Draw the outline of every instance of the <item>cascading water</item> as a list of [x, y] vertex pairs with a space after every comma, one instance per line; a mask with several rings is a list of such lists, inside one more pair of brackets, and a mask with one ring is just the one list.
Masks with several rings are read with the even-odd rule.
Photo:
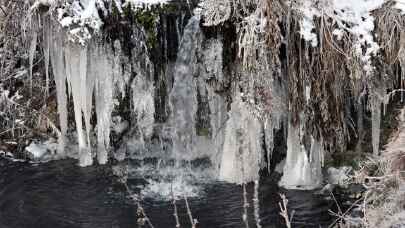
[[177, 160], [184, 159], [197, 153], [196, 148], [197, 141], [196, 124], [196, 119], [198, 103], [197, 98], [197, 84], [194, 75], [197, 61], [196, 58], [197, 49], [200, 45], [202, 38], [202, 36], [199, 25], [199, 17], [196, 16], [191, 18], [188, 24], [185, 28], [183, 37], [181, 41], [174, 72], [174, 80], [173, 87], [170, 94], [169, 101], [171, 109], [171, 126], [173, 134], [172, 138], [173, 142], [173, 155]]
[[[272, 214], [278, 215], [277, 204], [280, 191], [276, 183], [282, 175], [278, 185], [287, 189], [314, 190], [323, 185], [322, 171], [325, 150], [341, 144], [340, 150], [349, 150], [356, 133], [368, 130], [367, 114], [361, 106], [368, 104], [371, 112], [371, 133], [373, 152], [379, 155], [382, 117], [385, 111], [387, 87], [372, 88], [367, 79], [359, 84], [364, 92], [357, 104], [357, 113], [353, 110], [352, 82], [368, 75], [378, 86], [391, 84], [384, 72], [380, 74], [388, 81], [380, 84], [380, 78], [371, 78], [371, 55], [379, 59], [377, 40], [385, 38], [373, 33], [370, 22], [378, 22], [378, 29], [382, 27], [374, 8], [360, 9], [367, 18], [358, 17], [343, 21], [348, 4], [343, 4], [321, 16], [338, 18], [339, 26], [321, 23], [322, 28], [312, 19], [320, 15], [311, 2], [290, 5], [288, 15], [276, 11], [288, 8], [278, 1], [243, 1], [233, 4], [212, 0], [194, 2], [155, 0], [102, 1], [96, 0], [52, 1], [37, 0], [29, 13], [40, 20], [27, 20], [35, 24], [27, 34], [30, 40], [26, 61], [29, 65], [26, 72], [32, 92], [41, 89], [42, 82], [45, 86], [43, 109], [36, 110], [59, 136], [59, 153], [53, 157], [56, 145], [52, 139], [35, 147], [36, 141], [24, 149], [34, 157], [34, 162], [70, 157], [77, 159], [81, 168], [75, 167], [73, 160], [53, 161], [46, 164], [20, 164], [29, 171], [13, 175], [21, 170], [19, 166], [9, 168], [0, 157], [0, 168], [11, 172], [1, 177], [0, 183], [16, 183], [11, 179], [24, 177], [17, 187], [34, 184], [33, 196], [42, 194], [44, 190], [60, 188], [57, 195], [68, 185], [86, 199], [81, 201], [106, 208], [98, 203], [111, 199], [109, 193], [118, 194], [120, 207], [125, 204], [133, 215], [132, 209], [137, 208], [138, 222], [148, 222], [145, 211], [162, 227], [173, 227], [168, 218], [174, 205], [177, 226], [188, 226], [182, 214], [185, 210], [192, 226], [195, 218], [202, 218], [201, 227], [236, 227], [247, 226], [266, 227], [274, 222]], [[19, 223], [5, 218], [14, 213], [16, 206], [9, 203], [7, 197], [12, 196], [16, 186], [1, 185], [0, 210], [0, 226]], [[347, 71], [358, 70], [354, 78], [336, 67], [326, 69], [337, 57], [336, 50], [355, 61], [354, 66], [344, 67]], [[24, 187], [17, 199], [19, 215], [25, 215], [31, 198], [35, 207], [39, 205]], [[363, 44], [346, 38], [372, 40], [361, 63], [346, 49], [361, 49]], [[14, 97], [25, 96], [26, 90], [9, 91], [2, 89], [10, 86], [1, 82], [0, 103], [7, 103], [13, 91]], [[357, 27], [357, 20], [369, 25], [365, 34], [351, 34]], [[55, 116], [46, 117], [46, 110], [52, 114], [56, 103], [60, 126], [54, 125]], [[116, 224], [107, 224], [100, 213], [99, 227], [122, 227]], [[60, 213], [46, 213], [65, 219], [64, 201]], [[323, 37], [324, 28], [334, 28], [332, 36]], [[54, 76], [57, 101], [53, 100], [53, 84], [48, 81]], [[44, 223], [41, 219], [27, 218], [27, 224], [39, 220], [39, 228]], [[100, 175], [111, 177], [107, 182], [98, 183]], [[285, 191], [289, 193], [307, 193], [314, 196], [312, 191]], [[92, 166], [94, 159], [104, 165], [113, 157], [108, 165]], [[90, 183], [82, 171], [87, 174], [95, 173]], [[12, 84], [26, 73], [10, 78]], [[29, 99], [29, 107], [36, 105], [37, 99]], [[150, 6], [155, 3], [167, 2], [168, 6]], [[356, 113], [358, 118], [358, 125], [351, 121]], [[368, 139], [369, 134], [361, 134], [360, 139]], [[305, 40], [312, 41], [312, 46], [304, 45]], [[334, 41], [333, 49], [325, 39]], [[51, 180], [50, 174], [57, 174], [58, 178]], [[276, 193], [268, 200], [265, 194]], [[287, 197], [294, 206], [294, 197]], [[198, 209], [191, 214], [190, 206]], [[36, 154], [35, 150], [50, 150]], [[102, 188], [105, 195], [96, 194]], [[42, 45], [43, 52], [38, 51], [38, 45]], [[71, 185], [73, 177], [79, 181]], [[55, 227], [66, 221], [57, 221]], [[299, 208], [306, 213], [312, 210]], [[267, 165], [268, 173], [262, 172]], [[43, 60], [37, 58], [42, 53]]]
[[[242, 98], [242, 94], [234, 96], [230, 111], [228, 111], [229, 102], [215, 90], [217, 85], [213, 86], [209, 81], [213, 80], [222, 85], [227, 80], [223, 70], [223, 47], [221, 37], [206, 40], [200, 27], [200, 15], [191, 17], [184, 29], [174, 66], [172, 88], [168, 88], [169, 119], [163, 126], [163, 131], [157, 130], [155, 123], [155, 87], [149, 82], [151, 63], [148, 59], [134, 61], [131, 66], [138, 74], [131, 82], [131, 102], [135, 120], [136, 134], [127, 138], [125, 151], [129, 151], [130, 157], [135, 159], [158, 158], [162, 167], [172, 160], [177, 168], [171, 169], [169, 181], [174, 176], [181, 176], [182, 182], [189, 173], [191, 161], [207, 158], [212, 168], [209, 173], [214, 177], [228, 182], [241, 183], [257, 180], [259, 176], [259, 170], [264, 167], [265, 156], [269, 166], [273, 147], [274, 129], [279, 129], [283, 118], [282, 107], [283, 88], [271, 79], [269, 85], [274, 93], [271, 118], [261, 120], [254, 116], [251, 109]], [[67, 42], [60, 31], [48, 30], [52, 41], [50, 55], [58, 93], [58, 109], [61, 127], [60, 146], [62, 151], [66, 142], [67, 126], [67, 110], [68, 98], [65, 93], [67, 89], [73, 100], [79, 151], [79, 164], [84, 167], [93, 163], [92, 142], [92, 127], [90, 121], [92, 117], [93, 97], [97, 121], [97, 159], [100, 164], [107, 163], [110, 144], [110, 131], [114, 106], [115, 91], [120, 91], [124, 96], [125, 84], [129, 82], [130, 72], [121, 69], [121, 65], [129, 65], [120, 55], [121, 49], [119, 43], [114, 43], [115, 53], [108, 47], [92, 39], [84, 46]], [[316, 156], [319, 144], [315, 139], [311, 146], [310, 157], [306, 156], [306, 150], [293, 149], [302, 144], [295, 134], [294, 127], [288, 133], [288, 149], [286, 172], [281, 182], [284, 187], [301, 186], [307, 189], [320, 184], [320, 156]], [[171, 141], [171, 147], [161, 146], [160, 153], [151, 143], [156, 135], [161, 139]], [[262, 80], [268, 80], [263, 76], [257, 75]]]

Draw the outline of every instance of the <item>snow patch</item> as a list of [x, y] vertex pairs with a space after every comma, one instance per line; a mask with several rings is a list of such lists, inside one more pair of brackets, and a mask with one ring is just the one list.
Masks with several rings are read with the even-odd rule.
[[53, 141], [47, 141], [43, 142], [32, 142], [29, 146], [25, 148], [26, 151], [31, 154], [33, 158], [37, 160], [41, 159], [45, 157], [45, 155], [50, 155], [55, 154], [58, 148], [58, 144]]
[[396, 3], [394, 7], [397, 9], [401, 10], [401, 11], [404, 16], [405, 12], [405, 0], [396, 0]]
[[[294, 7], [302, 14], [302, 20], [300, 21], [301, 29], [300, 31], [302, 38], [310, 42], [313, 47], [317, 46], [318, 43], [316, 35], [313, 31], [315, 27], [314, 22], [314, 18], [324, 15], [333, 18], [336, 22], [339, 28], [334, 30], [333, 33], [339, 41], [342, 37], [343, 32], [350, 32], [356, 39], [354, 45], [355, 50], [357, 55], [360, 56], [364, 64], [364, 70], [368, 73], [372, 72], [373, 68], [371, 65], [371, 57], [377, 54], [380, 48], [378, 44], [374, 40], [373, 36], [374, 26], [374, 18], [371, 14], [372, 11], [381, 7], [386, 1], [384, 0], [341, 0], [319, 1], [306, 0]], [[402, 10], [405, 8], [404, 0], [398, 0], [395, 7]]]
[[131, 5], [132, 7], [139, 8], [147, 8], [153, 5], [161, 5], [166, 4], [171, 0], [127, 0], [129, 1], [125, 1], [125, 3], [121, 6], [123, 7], [127, 7], [125, 6]]

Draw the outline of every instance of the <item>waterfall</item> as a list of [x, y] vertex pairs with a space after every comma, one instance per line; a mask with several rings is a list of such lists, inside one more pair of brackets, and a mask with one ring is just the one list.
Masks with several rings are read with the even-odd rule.
[[[119, 42], [113, 43], [113, 48], [94, 38], [83, 44], [74, 43], [68, 40], [63, 31], [51, 27], [47, 33], [50, 37], [50, 60], [56, 84], [61, 133], [59, 139], [61, 152], [67, 143], [68, 125], [68, 104], [73, 102], [79, 153], [78, 159], [81, 166], [91, 165], [95, 153], [99, 164], [107, 164], [110, 148], [110, 138], [112, 119], [117, 96], [124, 96], [126, 87], [130, 87], [130, 97], [133, 125], [120, 150], [129, 152], [132, 159], [156, 157], [164, 161], [173, 159], [179, 164], [201, 158], [208, 158], [217, 177], [222, 180], [235, 183], [242, 183], [258, 180], [260, 169], [264, 167], [266, 155], [269, 166], [274, 146], [274, 129], [281, 129], [280, 123], [285, 119], [285, 89], [282, 84], [273, 79], [270, 73], [278, 71], [270, 67], [244, 78], [248, 93], [252, 96], [256, 95], [255, 87], [257, 83], [268, 97], [265, 109], [259, 109], [259, 114], [268, 113], [267, 118], [261, 118], [254, 109], [254, 97], [248, 97], [240, 92], [233, 91], [231, 105], [228, 100], [228, 94], [219, 92], [229, 83], [230, 77], [224, 73], [224, 42], [220, 34], [215, 38], [206, 39], [200, 25], [200, 16], [195, 14], [184, 28], [175, 63], [168, 63], [174, 70], [165, 74], [164, 79], [168, 87], [164, 100], [169, 108], [169, 119], [160, 125], [155, 124], [156, 108], [157, 89], [152, 83], [153, 67], [140, 31], [133, 31], [137, 43], [130, 53], [138, 59], [130, 60], [124, 56]], [[310, 149], [303, 146], [300, 130], [289, 125], [287, 163], [281, 184], [286, 187], [297, 186], [311, 188], [321, 183], [320, 166], [323, 154], [323, 143], [312, 138]], [[92, 122], [96, 122], [97, 126], [92, 126]], [[92, 132], [96, 132], [96, 141]], [[91, 145], [97, 145], [95, 150]]]
[[[222, 42], [216, 39], [208, 40], [203, 51], [202, 44], [204, 38], [200, 26], [200, 17], [197, 15], [190, 19], [184, 30], [179, 49], [173, 75], [174, 81], [169, 96], [169, 102], [171, 113], [169, 121], [171, 132], [171, 138], [173, 142], [172, 155], [176, 160], [192, 160], [198, 158], [209, 157], [214, 166], [218, 166], [218, 157], [222, 150], [224, 130], [223, 126], [226, 120], [226, 103], [225, 98], [215, 92], [214, 88], [205, 81], [213, 77], [222, 80], [223, 76], [222, 67]], [[203, 58], [202, 62], [198, 62], [198, 57]]]
[[196, 153], [196, 141], [197, 135], [195, 127], [196, 125], [196, 116], [198, 104], [197, 99], [197, 87], [196, 80], [194, 76], [195, 68], [197, 62], [196, 55], [196, 51], [201, 43], [202, 36], [199, 24], [199, 17], [195, 16], [190, 19], [190, 20], [184, 31], [183, 37], [181, 41], [180, 48], [177, 57], [174, 73], [174, 83], [169, 97], [169, 101], [171, 109], [171, 125], [173, 134], [172, 138], [173, 142], [173, 152], [175, 157], [189, 160], [188, 157]]

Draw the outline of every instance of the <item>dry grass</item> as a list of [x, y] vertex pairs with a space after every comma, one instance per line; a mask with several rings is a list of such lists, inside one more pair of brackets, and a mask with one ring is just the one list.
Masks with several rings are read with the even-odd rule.
[[[363, 216], [361, 220], [353, 218], [348, 215], [340, 216], [345, 226], [352, 227], [368, 227], [372, 228], [377, 227], [385, 228], [396, 227], [401, 227], [405, 225], [405, 174], [405, 153], [403, 150], [405, 142], [405, 122], [403, 118], [400, 124], [399, 130], [392, 135], [390, 142], [386, 145], [385, 150], [380, 157], [372, 157], [362, 163], [360, 170], [356, 171], [354, 177], [354, 181], [364, 185], [366, 189], [361, 202], [354, 206], [362, 210]], [[404, 113], [405, 108], [401, 114]]]

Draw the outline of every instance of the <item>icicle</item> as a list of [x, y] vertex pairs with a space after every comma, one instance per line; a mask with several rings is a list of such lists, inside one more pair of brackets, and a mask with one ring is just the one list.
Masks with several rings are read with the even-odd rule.
[[[63, 31], [56, 31], [44, 30], [44, 53], [49, 52], [51, 58], [53, 74], [54, 74], [58, 100], [58, 109], [60, 120], [61, 129], [60, 144], [60, 151], [63, 151], [66, 142], [65, 138], [68, 126], [67, 119], [67, 101], [70, 96], [73, 98], [74, 114], [76, 124], [77, 138], [79, 146], [79, 166], [90, 166], [93, 162], [93, 158], [91, 148], [91, 133], [93, 129], [91, 122], [92, 112], [94, 105], [97, 118], [97, 158], [99, 164], [105, 164], [108, 160], [108, 153], [110, 145], [110, 135], [112, 120], [112, 114], [114, 106], [114, 94], [116, 87], [123, 95], [125, 84], [129, 79], [129, 72], [121, 69], [121, 56], [115, 55], [111, 49], [101, 45], [93, 40], [87, 42], [87, 46], [83, 46], [69, 42], [65, 42]], [[144, 103], [142, 108], [152, 110], [147, 115], [149, 119], [154, 116], [154, 111], [153, 86], [142, 88], [147, 90], [147, 96], [139, 97]], [[141, 113], [138, 118], [144, 118], [145, 113]], [[152, 125], [149, 120], [147, 127], [151, 129]], [[148, 130], [148, 135], [151, 135], [152, 130]], [[120, 53], [119, 46], [115, 50]], [[95, 100], [95, 104], [93, 104], [93, 95]], [[49, 25], [46, 29], [52, 29]], [[66, 91], [68, 91], [68, 97]]]
[[356, 102], [357, 110], [357, 121], [358, 137], [358, 141], [356, 147], [356, 152], [360, 153], [361, 151], [362, 153], [362, 147], [364, 131], [363, 118], [363, 100], [362, 98], [358, 98], [360, 99]]
[[48, 27], [43, 29], [44, 43], [44, 54], [45, 70], [46, 80], [45, 91], [45, 95], [46, 99], [48, 97], [49, 89], [49, 65], [50, 59], [49, 61], [50, 55], [50, 47], [51, 37], [50, 39], [51, 33], [51, 26], [50, 19], [46, 17], [45, 22], [46, 23], [45, 26]]
[[271, 160], [274, 147], [274, 129], [272, 121], [269, 119], [267, 119], [264, 124], [264, 132], [266, 148], [267, 167], [269, 174], [271, 170]]
[[29, 51], [29, 65], [30, 83], [30, 93], [32, 96], [33, 82], [33, 63], [35, 55], [37, 44], [37, 32], [35, 31], [33, 31], [32, 34], [30, 46]]
[[381, 125], [381, 101], [376, 93], [371, 96], [371, 104], [372, 124], [372, 140], [373, 154], [378, 156], [379, 152], [380, 137]]
[[[57, 97], [57, 106], [61, 131], [61, 135], [59, 137], [59, 148], [58, 152], [61, 154], [64, 150], [66, 141], [66, 136], [68, 125], [67, 120], [68, 122], [67, 100], [66, 89], [67, 91], [66, 84], [66, 70], [64, 62], [64, 51], [63, 40], [61, 31], [56, 31], [54, 34], [50, 30], [46, 32], [49, 33], [51, 43], [51, 47], [52, 47], [50, 52], [52, 61], [52, 68], [55, 81]], [[52, 34], [56, 35], [52, 38]], [[50, 27], [45, 29], [52, 29]]]
[[140, 130], [143, 136], [148, 137], [152, 136], [153, 130], [153, 125], [155, 120], [154, 117], [155, 113], [154, 96], [154, 87], [149, 83], [142, 77], [137, 77], [134, 81], [132, 86], [134, 111], [137, 115], [137, 123]]
[[114, 88], [115, 77], [113, 64], [114, 58], [108, 60], [108, 56], [115, 56], [107, 48], [98, 44], [93, 42], [89, 49], [89, 63], [87, 81], [87, 93], [90, 94], [87, 98], [87, 110], [90, 116], [92, 105], [92, 95], [94, 90], [97, 121], [97, 159], [99, 164], [106, 164], [108, 160], [108, 153], [110, 145], [110, 136], [112, 119]]
[[87, 86], [86, 82], [87, 66], [87, 50], [80, 46], [73, 44], [69, 44], [66, 50], [66, 70], [68, 82], [70, 85], [73, 98], [74, 109], [76, 125], [77, 135], [78, 133], [79, 153], [79, 166], [87, 166], [92, 165], [92, 157], [90, 148], [88, 147], [87, 140], [89, 136], [86, 137], [83, 128], [83, 122], [82, 120], [83, 116], [82, 111], [84, 111], [85, 122], [87, 123], [88, 113], [86, 113], [87, 107], [86, 101], [87, 97], [87, 92], [86, 90]]

